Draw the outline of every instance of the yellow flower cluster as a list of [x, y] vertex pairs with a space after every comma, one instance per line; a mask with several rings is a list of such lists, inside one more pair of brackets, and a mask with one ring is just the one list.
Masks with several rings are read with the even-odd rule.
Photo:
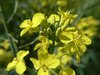
[[[73, 55], [75, 55], [77, 60], [80, 61], [80, 57], [86, 50], [86, 45], [90, 45], [91, 44], [91, 40], [84, 34], [80, 32], [77, 28], [73, 26], [74, 27], [70, 26], [70, 25], [77, 16], [78, 15], [74, 15], [67, 11], [66, 12], [62, 11], [59, 8], [59, 11], [55, 14], [51, 14], [48, 18], [45, 14], [41, 13], [37, 13], [33, 15], [32, 22], [30, 19], [26, 20], [21, 23], [20, 28], [24, 28], [23, 29], [20, 34], [20, 36], [24, 36], [24, 34], [25, 34], [31, 29], [35, 32], [39, 34], [38, 41], [39, 42], [35, 44], [34, 49], [37, 53], [37, 57], [30, 57], [30, 59], [33, 64], [35, 69], [38, 70], [37, 73], [37, 75], [52, 75], [52, 73], [55, 73], [55, 69], [56, 69], [60, 72], [57, 72], [57, 75], [75, 75], [75, 71], [68, 66], [67, 64], [71, 64], [71, 61], [73, 57]], [[16, 69], [16, 72], [20, 74], [23, 74], [25, 72], [26, 68], [25, 64], [24, 57], [29, 54], [29, 51], [20, 50], [17, 54], [17, 57], [14, 58], [12, 62], [8, 64], [7, 69], [7, 71], [14, 69]]]
[[97, 27], [99, 23], [99, 21], [97, 21], [94, 17], [90, 16], [88, 17], [87, 17], [80, 19], [80, 20], [76, 26], [82, 33], [90, 37], [91, 39], [95, 34], [96, 36], [97, 31]]

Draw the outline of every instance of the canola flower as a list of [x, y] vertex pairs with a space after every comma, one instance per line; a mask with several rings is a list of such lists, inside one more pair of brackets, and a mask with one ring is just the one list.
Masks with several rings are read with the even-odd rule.
[[68, 11], [65, 12], [60, 9], [59, 10], [58, 14], [60, 15], [60, 20], [59, 25], [63, 31], [68, 25], [68, 24], [72, 23], [72, 22], [77, 16], [78, 15], [74, 15], [72, 14]]
[[59, 75], [75, 75], [75, 71], [69, 67], [66, 68], [62, 69], [64, 70], [61, 70]]
[[92, 16], [88, 16], [90, 17], [87, 17], [80, 19], [77, 25], [76, 26], [82, 33], [90, 37], [91, 38], [96, 34], [97, 30], [97, 25], [100, 23]]
[[3, 41], [2, 46], [6, 49], [8, 49], [10, 45], [9, 40], [4, 40], [4, 43]]
[[38, 52], [38, 59], [32, 58], [29, 59], [31, 60], [33, 64], [35, 69], [39, 71], [38, 72], [37, 75], [51, 75], [49, 73], [49, 69], [55, 69], [60, 63], [59, 59], [56, 58], [55, 55], [51, 54], [53, 55], [45, 53], [40, 50]]
[[22, 36], [31, 29], [35, 32], [38, 30], [35, 30], [39, 28], [38, 27], [45, 19], [45, 15], [41, 13], [36, 13], [35, 15], [34, 13], [34, 17], [33, 15], [32, 21], [29, 19], [26, 20], [21, 23], [20, 28], [25, 28], [21, 31], [20, 36]]
[[57, 2], [56, 2], [58, 6], [64, 7], [67, 6], [68, 1], [66, 0], [57, 0]]
[[[80, 60], [80, 56], [83, 55], [83, 54], [86, 50], [86, 45], [90, 45], [91, 43], [91, 42], [90, 38], [83, 34], [80, 34], [78, 30], [76, 30], [76, 28], [71, 27], [69, 28], [68, 28], [64, 31], [61, 32], [59, 36], [62, 43], [64, 43], [64, 46], [62, 46], [62, 50], [63, 50], [68, 54], [72, 54], [70, 55], [75, 54], [76, 54], [76, 58], [77, 58], [79, 62]], [[66, 36], [66, 34], [67, 34], [67, 35]]]
[[29, 51], [26, 51], [22, 50], [17, 53], [17, 57], [13, 58], [13, 61], [11, 62], [7, 65], [7, 69], [5, 70], [9, 71], [13, 69], [16, 69], [16, 72], [19, 74], [23, 74], [25, 72], [26, 68], [25, 61], [24, 62], [24, 57], [29, 54]]
[[49, 39], [44, 36], [39, 36], [39, 39], [37, 39], [41, 42], [37, 44], [36, 44], [34, 48], [34, 50], [40, 49], [44, 50], [42, 49], [47, 50], [48, 49], [50, 42], [50, 40], [47, 40]]

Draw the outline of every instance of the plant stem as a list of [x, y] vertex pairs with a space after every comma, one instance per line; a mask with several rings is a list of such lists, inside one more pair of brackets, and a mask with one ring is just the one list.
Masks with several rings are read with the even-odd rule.
[[12, 14], [7, 21], [7, 24], [11, 21], [17, 10], [18, 6], [18, 0], [15, 0], [15, 4], [13, 13]]
[[13, 37], [10, 33], [9, 36], [10, 37], [12, 42], [11, 42], [14, 48], [13, 52], [14, 50], [14, 54], [16, 54], [18, 49]]
[[58, 75], [56, 72], [51, 69], [49, 69], [50, 72], [55, 75]]
[[33, 43], [37, 41], [38, 37], [36, 37], [36, 39], [31, 42], [26, 44], [19, 47], [19, 49], [26, 47], [33, 44]]
[[1, 15], [4, 28], [6, 36], [9, 40], [10, 42], [10, 48], [13, 52], [15, 57], [16, 55], [16, 53], [14, 49], [13, 50], [13, 45], [12, 45], [14, 41], [12, 40], [11, 42], [11, 39], [9, 35], [9, 34], [6, 23], [3, 13], [2, 12], [1, 4], [0, 6], [0, 11]]

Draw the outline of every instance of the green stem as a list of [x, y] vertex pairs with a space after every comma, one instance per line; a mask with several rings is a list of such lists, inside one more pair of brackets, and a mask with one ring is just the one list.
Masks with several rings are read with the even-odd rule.
[[18, 48], [20, 49], [28, 46], [31, 45], [37, 41], [38, 37], [36, 37], [36, 39], [31, 42], [21, 46]]
[[15, 0], [15, 4], [13, 13], [12, 14], [7, 21], [7, 24], [11, 21], [15, 14], [17, 10], [18, 6], [18, 0]]
[[13, 46], [13, 47], [14, 51], [13, 49], [15, 56], [16, 54], [18, 49], [13, 37], [10, 33], [9, 36], [11, 38], [11, 42]]
[[5, 31], [7, 38], [9, 38], [8, 34], [9, 34], [7, 29], [6, 24], [2, 11], [1, 4], [0, 7], [0, 11], [2, 19], [3, 24]]
[[56, 72], [51, 69], [49, 69], [50, 72], [55, 75], [58, 75]]
[[55, 43], [55, 33], [54, 31], [53, 42], [53, 49], [54, 51]]
[[13, 48], [12, 44], [13, 40], [12, 42], [11, 39], [9, 35], [9, 34], [6, 23], [4, 16], [2, 12], [2, 9], [0, 4], [0, 11], [1, 15], [4, 28], [6, 36], [9, 40], [10, 42], [10, 48], [13, 52], [15, 57], [16, 55], [16, 54]]

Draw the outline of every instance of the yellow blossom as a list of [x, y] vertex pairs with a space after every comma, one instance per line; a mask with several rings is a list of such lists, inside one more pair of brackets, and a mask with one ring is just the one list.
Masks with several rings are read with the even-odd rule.
[[71, 21], [77, 17], [77, 15], [70, 14], [70, 12], [68, 11], [65, 12], [60, 10], [60, 8], [58, 13], [60, 16], [60, 24], [58, 25], [60, 25], [62, 30], [66, 28], [67, 25], [71, 22], [73, 22]]
[[21, 31], [20, 36], [22, 36], [23, 35], [31, 29], [35, 31], [37, 31], [38, 28], [37, 28], [45, 19], [45, 15], [41, 13], [38, 13], [34, 14], [34, 15], [32, 19], [32, 21], [29, 19], [26, 20], [21, 23], [20, 28], [25, 28]]
[[16, 72], [19, 74], [23, 74], [26, 69], [24, 58], [25, 56], [29, 54], [29, 51], [26, 51], [22, 50], [17, 53], [17, 57], [13, 58], [13, 61], [8, 64], [6, 70], [9, 71], [13, 69], [16, 69]]
[[80, 19], [77, 25], [76, 26], [82, 33], [88, 35], [90, 37], [94, 36], [97, 32], [97, 26], [99, 23], [94, 17], [90, 16], [88, 17], [87, 17]]
[[68, 64], [71, 62], [72, 58], [71, 56], [67, 55], [68, 54], [63, 51], [63, 49], [62, 51], [63, 47], [58, 47], [57, 52], [55, 55], [58, 59], [59, 58], [61, 63], [60, 64], [61, 67], [65, 67], [67, 63]]
[[53, 41], [48, 40], [48, 38], [44, 36], [39, 36], [39, 39], [40, 43], [36, 44], [34, 48], [34, 50], [36, 50], [40, 48], [43, 49], [47, 50], [49, 46], [49, 44]]
[[33, 64], [35, 69], [39, 71], [38, 72], [37, 75], [51, 75], [49, 73], [49, 69], [55, 69], [60, 63], [59, 59], [56, 58], [55, 55], [48, 54], [43, 52], [42, 50], [38, 50], [38, 59], [32, 58], [29, 59], [31, 60]]
[[66, 44], [72, 41], [73, 41], [73, 34], [77, 33], [79, 31], [75, 28], [73, 27], [69, 27], [64, 30], [61, 30], [59, 34], [59, 38], [62, 43]]
[[68, 1], [66, 0], [57, 0], [57, 5], [65, 7], [67, 5]]
[[2, 44], [5, 49], [8, 49], [10, 45], [10, 44], [9, 40], [4, 40], [4, 42]]
[[75, 71], [69, 67], [65, 68], [64, 69], [60, 71], [60, 75], [75, 75]]
[[61, 42], [64, 43], [64, 46], [62, 46], [62, 50], [66, 51], [68, 55], [69, 54], [73, 54], [76, 53], [76, 57], [78, 60], [79, 62], [79, 56], [81, 56], [86, 50], [86, 45], [90, 45], [91, 43], [91, 42], [90, 38], [85, 35], [82, 34], [78, 32], [79, 31], [74, 28], [67, 28], [66, 30], [61, 32], [59, 36]]

